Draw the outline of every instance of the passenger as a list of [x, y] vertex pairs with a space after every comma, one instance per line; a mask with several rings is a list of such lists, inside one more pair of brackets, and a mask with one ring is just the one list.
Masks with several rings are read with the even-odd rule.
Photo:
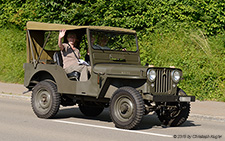
[[[87, 81], [88, 79], [88, 70], [90, 69], [89, 66], [82, 64], [80, 64], [80, 60], [79, 60], [81, 55], [80, 54], [79, 50], [77, 47], [79, 41], [78, 40], [76, 34], [72, 31], [68, 31], [68, 33], [66, 33], [66, 30], [60, 30], [59, 32], [58, 45], [61, 51], [63, 62], [63, 67], [65, 70], [67, 74], [75, 72], [79, 72], [80, 74], [80, 81]], [[62, 43], [62, 38], [65, 37], [64, 40], [65, 43]]]

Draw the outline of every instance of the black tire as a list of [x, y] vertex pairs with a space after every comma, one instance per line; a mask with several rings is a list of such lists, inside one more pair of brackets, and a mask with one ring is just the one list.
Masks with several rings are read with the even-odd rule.
[[57, 88], [55, 84], [53, 82], [49, 81], [41, 81], [35, 86], [32, 93], [31, 102], [32, 108], [34, 112], [37, 116], [37, 117], [41, 118], [45, 118], [45, 119], [54, 117], [57, 113], [59, 109], [61, 100], [60, 94], [58, 93], [57, 92]]
[[100, 106], [96, 104], [92, 103], [92, 104], [85, 105], [81, 104], [79, 104], [79, 108], [82, 113], [86, 116], [91, 117], [95, 117], [102, 113], [102, 112], [104, 109], [104, 107], [102, 106]]
[[[188, 102], [170, 102], [172, 103], [167, 103], [167, 106], [170, 106], [177, 107], [172, 110], [168, 110], [168, 112], [164, 114], [159, 110], [156, 111], [157, 114], [159, 119], [162, 123], [164, 125], [174, 127], [179, 126], [184, 123], [187, 119], [189, 115], [190, 111], [190, 103]], [[181, 95], [186, 95], [186, 94], [182, 89], [178, 89], [178, 93], [183, 94]]]
[[133, 129], [137, 127], [141, 121], [143, 117], [144, 113], [144, 102], [142, 97], [140, 93], [135, 89], [131, 87], [122, 87], [117, 90], [114, 93], [111, 99], [110, 104], [110, 114], [111, 118], [114, 123], [116, 127], [126, 129]]

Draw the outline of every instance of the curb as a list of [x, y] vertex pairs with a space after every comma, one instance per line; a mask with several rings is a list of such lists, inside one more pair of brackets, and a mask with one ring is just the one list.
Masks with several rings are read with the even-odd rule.
[[204, 115], [198, 114], [190, 114], [191, 119], [192, 118], [196, 118], [202, 120], [216, 121], [219, 122], [225, 122], [225, 117], [215, 116]]
[[13, 98], [26, 100], [30, 100], [30, 96], [26, 96], [14, 94], [8, 94], [0, 93], [0, 97], [6, 97]]

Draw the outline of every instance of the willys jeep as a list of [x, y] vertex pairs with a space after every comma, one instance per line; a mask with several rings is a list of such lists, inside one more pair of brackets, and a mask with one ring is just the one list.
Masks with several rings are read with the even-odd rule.
[[[117, 128], [132, 129], [137, 128], [144, 115], [146, 115], [150, 112], [155, 112], [163, 125], [170, 126], [179, 126], [187, 120], [190, 110], [190, 102], [195, 101], [195, 96], [187, 96], [185, 92], [177, 86], [182, 77], [182, 70], [177, 68], [151, 67], [141, 65], [136, 31], [132, 30], [114, 27], [96, 26], [79, 26], [56, 24], [33, 22], [27, 22], [27, 62], [23, 66], [25, 73], [24, 84], [28, 91], [32, 91], [31, 102], [32, 108], [37, 117], [42, 118], [53, 118], [58, 112], [60, 105], [65, 106], [72, 106], [78, 104], [80, 111], [86, 116], [94, 117], [99, 115], [105, 108], [109, 107], [110, 117]], [[89, 73], [87, 81], [80, 81], [76, 76], [72, 77], [67, 74], [63, 68], [62, 57], [57, 45], [59, 30], [64, 29], [75, 32], [79, 41], [78, 46], [84, 56], [86, 52], [90, 53], [87, 57], [91, 70]]]

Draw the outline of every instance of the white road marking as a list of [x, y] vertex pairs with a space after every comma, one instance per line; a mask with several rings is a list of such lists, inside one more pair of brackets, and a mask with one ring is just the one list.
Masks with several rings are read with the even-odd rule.
[[172, 138], [174, 136], [170, 135], [160, 134], [156, 133], [146, 132], [131, 130], [128, 130], [116, 128], [103, 126], [89, 124], [74, 122], [67, 121], [61, 120], [51, 120], [51, 121], [60, 123], [64, 123], [68, 124], [77, 125], [90, 127], [99, 128], [112, 130], [125, 132], [134, 133], [141, 134], [150, 135], [164, 137]]

